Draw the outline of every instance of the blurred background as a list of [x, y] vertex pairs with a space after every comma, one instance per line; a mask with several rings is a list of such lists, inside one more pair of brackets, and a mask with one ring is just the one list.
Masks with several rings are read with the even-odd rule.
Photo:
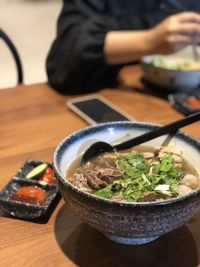
[[[56, 33], [56, 23], [62, 4], [62, 0], [0, 0], [0, 8], [1, 12], [0, 21], [0, 27], [10, 38], [15, 45], [21, 58], [24, 74], [24, 83], [27, 84], [43, 82], [47, 80], [45, 68], [45, 62], [48, 51]], [[0, 88], [11, 87], [16, 85], [17, 75], [14, 60], [8, 48], [0, 37]]]

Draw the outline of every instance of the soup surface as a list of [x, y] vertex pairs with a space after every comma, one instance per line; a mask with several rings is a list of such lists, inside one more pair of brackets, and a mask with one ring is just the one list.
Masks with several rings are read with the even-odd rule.
[[142, 146], [138, 146], [135, 150], [131, 149], [118, 153], [105, 153], [93, 158], [83, 166], [80, 166], [80, 159], [76, 159], [67, 170], [66, 177], [71, 183], [85, 191], [102, 197], [119, 201], [139, 201], [143, 202], [148, 201], [160, 201], [187, 194], [199, 188], [199, 175], [195, 168], [182, 157], [182, 152], [174, 146], [161, 146], [153, 148]]

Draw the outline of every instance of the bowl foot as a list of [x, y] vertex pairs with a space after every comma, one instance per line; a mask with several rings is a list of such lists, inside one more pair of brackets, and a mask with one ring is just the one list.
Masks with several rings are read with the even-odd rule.
[[110, 235], [102, 233], [107, 237], [107, 238], [117, 243], [128, 245], [136, 245], [145, 244], [153, 241], [157, 239], [158, 237], [159, 239], [159, 236], [149, 237], [134, 237], [130, 238], [115, 236]]

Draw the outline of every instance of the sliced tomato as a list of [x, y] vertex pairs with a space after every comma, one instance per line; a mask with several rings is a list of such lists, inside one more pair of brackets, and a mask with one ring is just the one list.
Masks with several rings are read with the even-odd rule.
[[47, 167], [45, 173], [48, 174], [53, 174], [53, 169], [51, 167]]
[[197, 99], [193, 97], [190, 97], [192, 98], [188, 98], [188, 99], [184, 101], [187, 103], [193, 107], [193, 108], [200, 109], [200, 99]]
[[57, 184], [57, 182], [55, 178], [50, 174], [45, 173], [40, 179], [40, 181], [47, 182], [45, 183], [52, 184]]

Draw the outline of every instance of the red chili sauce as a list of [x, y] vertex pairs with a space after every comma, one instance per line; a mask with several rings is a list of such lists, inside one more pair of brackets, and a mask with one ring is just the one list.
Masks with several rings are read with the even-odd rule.
[[42, 189], [36, 186], [23, 186], [20, 188], [12, 195], [10, 197], [11, 200], [14, 200], [22, 202], [30, 203], [38, 205], [42, 205], [45, 203], [46, 197], [46, 192]]

